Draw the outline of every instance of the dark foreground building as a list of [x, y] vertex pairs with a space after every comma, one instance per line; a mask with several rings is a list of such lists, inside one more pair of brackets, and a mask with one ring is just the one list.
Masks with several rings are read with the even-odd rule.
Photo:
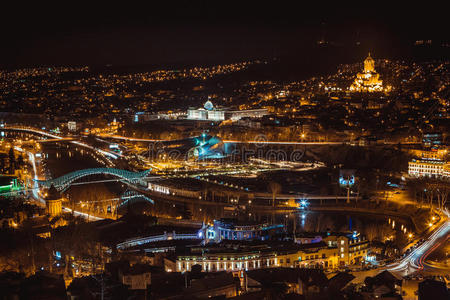
[[421, 300], [426, 300], [430, 299], [435, 300], [446, 300], [450, 299], [450, 295], [447, 288], [445, 283], [443, 282], [428, 279], [418, 284], [420, 285], [419, 286], [418, 293], [418, 299]]

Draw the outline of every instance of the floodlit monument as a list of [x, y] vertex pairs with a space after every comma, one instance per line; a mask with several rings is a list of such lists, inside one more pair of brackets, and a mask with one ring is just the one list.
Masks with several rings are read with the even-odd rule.
[[356, 78], [353, 83], [350, 87], [350, 91], [357, 92], [376, 92], [389, 91], [391, 87], [383, 87], [383, 83], [375, 69], [375, 62], [369, 53], [367, 57], [364, 62], [364, 69], [362, 73], [358, 73]]
[[227, 108], [218, 108], [214, 106], [212, 102], [209, 100], [204, 103], [204, 106], [201, 108], [189, 108], [187, 111], [187, 120], [219, 121], [230, 120], [236, 121], [246, 117], [253, 118], [260, 118], [268, 114], [268, 110], [264, 108], [257, 109], [243, 110], [231, 110]]

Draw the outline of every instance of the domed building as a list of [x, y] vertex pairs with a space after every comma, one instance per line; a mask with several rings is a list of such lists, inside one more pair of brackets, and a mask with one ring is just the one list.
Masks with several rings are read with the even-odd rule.
[[388, 91], [391, 89], [388, 87], [384, 88], [382, 80], [380, 79], [380, 75], [376, 72], [375, 67], [375, 62], [369, 53], [367, 57], [364, 62], [364, 69], [362, 73], [358, 73], [356, 78], [353, 83], [350, 87], [350, 91], [355, 92], [375, 92]]
[[62, 196], [53, 185], [49, 188], [49, 189], [45, 198], [47, 214], [51, 217], [55, 217], [61, 215], [62, 211], [62, 202], [63, 198]]
[[196, 108], [190, 107], [187, 111], [187, 119], [190, 120], [207, 121], [211, 121], [220, 122], [226, 120], [231, 120], [235, 121], [245, 117], [254, 118], [260, 118], [268, 114], [268, 110], [265, 108], [245, 110], [232, 110], [228, 108], [224, 107], [219, 108], [215, 106], [209, 98], [208, 99], [201, 108]]
[[205, 101], [204, 108], [204, 109], [208, 111], [212, 111], [214, 109], [214, 105], [213, 104], [209, 99], [206, 103]]

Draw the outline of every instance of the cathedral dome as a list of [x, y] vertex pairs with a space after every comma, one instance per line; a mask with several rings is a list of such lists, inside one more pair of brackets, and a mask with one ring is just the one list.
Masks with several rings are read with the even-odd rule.
[[204, 103], [204, 108], [209, 111], [210, 111], [214, 109], [214, 107], [213, 103], [209, 100], [208, 101]]
[[364, 64], [364, 71], [367, 72], [375, 72], [375, 66], [374, 68], [375, 63], [369, 52], [368, 57], [365, 59]]

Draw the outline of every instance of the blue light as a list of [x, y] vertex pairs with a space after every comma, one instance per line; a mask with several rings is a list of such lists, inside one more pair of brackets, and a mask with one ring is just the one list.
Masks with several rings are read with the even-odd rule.
[[307, 200], [306, 199], [302, 199], [301, 201], [300, 199], [300, 208], [302, 209], [306, 208], [309, 204]]
[[208, 229], [207, 232], [207, 238], [214, 239], [215, 237], [215, 231], [212, 229]]
[[350, 186], [354, 185], [355, 181], [355, 180], [354, 176], [352, 176], [348, 179], [347, 180], [342, 177], [343, 176], [339, 177], [339, 184], [342, 186]]
[[62, 255], [61, 257], [61, 252], [60, 251], [56, 251], [55, 253], [55, 257], [58, 259], [61, 259]]

